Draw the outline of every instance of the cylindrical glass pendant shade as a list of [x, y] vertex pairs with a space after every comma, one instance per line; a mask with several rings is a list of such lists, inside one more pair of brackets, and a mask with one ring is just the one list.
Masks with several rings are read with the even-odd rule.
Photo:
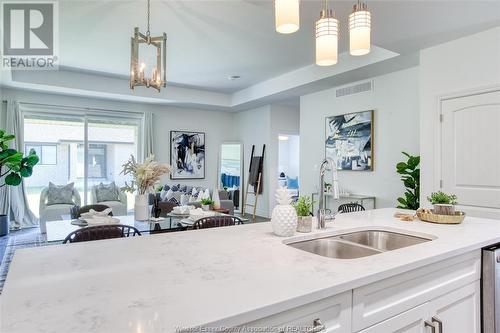
[[366, 4], [357, 2], [359, 4], [354, 5], [353, 12], [349, 16], [349, 27], [350, 49], [350, 54], [356, 56], [366, 55], [370, 52], [371, 19], [371, 14], [368, 10]]
[[276, 31], [280, 33], [287, 34], [293, 33], [300, 29], [299, 21], [300, 13], [299, 15], [300, 0], [275, 0], [275, 17]]
[[320, 66], [328, 66], [335, 65], [338, 60], [338, 35], [339, 25], [338, 20], [334, 18], [332, 10], [322, 10], [320, 18], [316, 23], [315, 29], [316, 41], [316, 64]]

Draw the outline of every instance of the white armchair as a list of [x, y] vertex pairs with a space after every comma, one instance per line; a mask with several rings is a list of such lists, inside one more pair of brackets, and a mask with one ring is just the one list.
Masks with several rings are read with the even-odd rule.
[[97, 195], [96, 191], [97, 185], [95, 185], [90, 188], [90, 198], [91, 204], [100, 204], [105, 205], [111, 208], [112, 208], [112, 212], [114, 216], [123, 216], [127, 215], [127, 198], [126, 194], [121, 191], [119, 191], [119, 201], [106, 201], [98, 202], [97, 199]]
[[40, 195], [39, 211], [40, 217], [40, 229], [41, 233], [46, 233], [46, 222], [51, 221], [62, 220], [62, 214], [70, 214], [70, 208], [76, 205], [81, 206], [81, 198], [79, 193], [77, 189], [73, 189], [71, 201], [72, 199], [73, 203], [71, 204], [59, 204], [47, 205], [48, 187], [45, 187], [42, 191]]

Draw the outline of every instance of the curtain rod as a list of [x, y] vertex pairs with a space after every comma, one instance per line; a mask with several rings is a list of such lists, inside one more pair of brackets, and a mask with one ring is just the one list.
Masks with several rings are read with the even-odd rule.
[[43, 103], [23, 102], [19, 102], [19, 104], [38, 106], [50, 107], [63, 108], [75, 110], [80, 111], [99, 111], [112, 112], [127, 113], [137, 115], [143, 115], [144, 113], [145, 112], [136, 111], [132, 111], [116, 110], [106, 109], [87, 107], [83, 107], [69, 106], [63, 105], [47, 104]]

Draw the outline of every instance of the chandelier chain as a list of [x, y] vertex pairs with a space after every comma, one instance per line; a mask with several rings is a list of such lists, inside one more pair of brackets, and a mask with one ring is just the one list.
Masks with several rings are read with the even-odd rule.
[[150, 37], [150, 0], [147, 0], [147, 33], [146, 31], [148, 37], [149, 35]]

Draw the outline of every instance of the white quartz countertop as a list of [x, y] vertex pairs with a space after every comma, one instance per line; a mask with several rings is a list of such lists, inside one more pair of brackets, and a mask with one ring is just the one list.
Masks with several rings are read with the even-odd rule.
[[[149, 236], [32, 248], [16, 251], [1, 297], [0, 328], [4, 333], [65, 332], [118, 332], [122, 333], [173, 332], [180, 328], [204, 325], [213, 327], [238, 325], [333, 295], [410, 270], [495, 243], [500, 242], [500, 221], [467, 217], [461, 225], [440, 225], [421, 222], [403, 222], [393, 217], [394, 209], [381, 209], [341, 215], [324, 230], [312, 232], [335, 234], [357, 229], [385, 229], [437, 237], [433, 241], [358, 259], [335, 259], [323, 257], [293, 248], [284, 244], [289, 239], [273, 236], [270, 222], [230, 227], [162, 234]], [[311, 234], [297, 234], [293, 238], [310, 237]]]

